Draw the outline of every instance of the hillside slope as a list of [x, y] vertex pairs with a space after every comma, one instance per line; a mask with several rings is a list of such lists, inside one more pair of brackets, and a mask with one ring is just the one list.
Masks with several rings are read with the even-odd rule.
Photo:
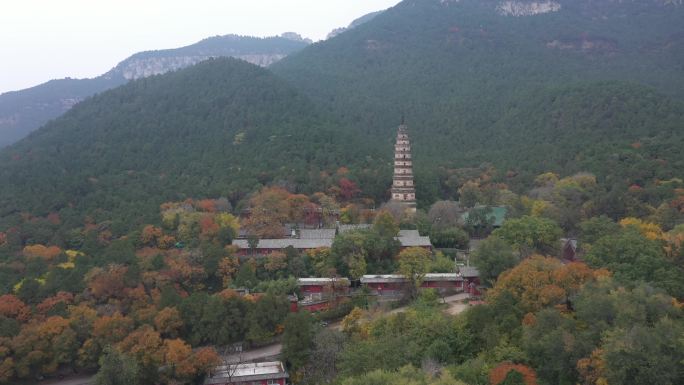
[[141, 79], [89, 99], [18, 143], [0, 151], [0, 216], [7, 217], [22, 210], [36, 213], [61, 212], [63, 217], [88, 214], [101, 220], [114, 218], [130, 228], [138, 221], [156, 221], [159, 203], [191, 197], [227, 196], [238, 199], [261, 182], [279, 179], [302, 187], [308, 179], [308, 173], [365, 158], [368, 152], [364, 143], [345, 134], [343, 130], [320, 115], [311, 102], [264, 69], [235, 59], [211, 59], [190, 68], [156, 77]]
[[232, 35], [211, 37], [194, 44], [181, 48], [141, 52], [131, 56], [106, 73], [93, 79], [64, 79], [54, 80], [28, 89], [0, 94], [0, 148], [15, 142], [52, 119], [58, 117], [77, 103], [90, 96], [118, 86], [134, 79], [161, 74], [196, 64], [211, 57], [235, 57], [257, 65], [267, 66], [307, 46], [311, 42], [302, 38], [295, 34], [284, 34], [283, 37], [260, 38]]
[[[418, 170], [423, 167], [423, 175], [437, 165], [460, 167], [490, 162], [521, 175], [550, 170], [568, 172], [590, 165], [595, 172], [606, 171], [595, 157], [605, 152], [593, 150], [591, 156], [576, 153], [589, 147], [631, 151], [630, 144], [639, 139], [652, 144], [655, 148], [668, 147], [668, 165], [681, 164], [683, 154], [670, 148], [682, 141], [681, 98], [684, 93], [684, 7], [679, 2], [587, 0], [572, 1], [406, 0], [362, 25], [325, 42], [314, 45], [275, 64], [271, 69], [363, 134], [382, 140], [392, 134], [394, 117], [405, 113], [412, 129]], [[434, 178], [427, 174], [424, 180], [430, 183]], [[418, 195], [434, 194], [426, 190]]]

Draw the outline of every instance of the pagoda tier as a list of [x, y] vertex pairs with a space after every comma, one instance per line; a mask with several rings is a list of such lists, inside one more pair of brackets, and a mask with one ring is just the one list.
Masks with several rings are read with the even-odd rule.
[[396, 202], [406, 206], [410, 210], [414, 211], [416, 206], [415, 187], [413, 177], [410, 139], [409, 138], [406, 124], [399, 125], [395, 147], [393, 186], [391, 190], [392, 198], [392, 202]]

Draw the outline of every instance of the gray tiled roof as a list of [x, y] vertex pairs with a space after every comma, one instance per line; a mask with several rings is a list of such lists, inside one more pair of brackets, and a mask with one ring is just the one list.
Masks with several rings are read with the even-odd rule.
[[[334, 239], [312, 239], [290, 238], [286, 238], [284, 239], [260, 239], [257, 246], [257, 249], [283, 249], [291, 246], [297, 249], [313, 249], [323, 247], [331, 247]], [[248, 239], [235, 239], [232, 244], [242, 249], [249, 249]]]
[[460, 272], [463, 277], [479, 277], [479, 272], [477, 268], [472, 266], [462, 266], [458, 268]]
[[340, 233], [343, 233], [355, 230], [361, 230], [368, 229], [372, 226], [369, 224], [339, 224], [338, 227]]
[[400, 230], [399, 234], [397, 238], [400, 242], [402, 247], [431, 247], [432, 245], [429, 237], [425, 236], [420, 236], [418, 230]]
[[[396, 274], [387, 274], [385, 275], [365, 275], [361, 277], [360, 281], [365, 284], [370, 283], [380, 283], [405, 282], [406, 278], [402, 275]], [[452, 273], [429, 273], [424, 276], [423, 281], [428, 282], [460, 281], [464, 280], [460, 274]]]
[[336, 229], [301, 229], [299, 232], [299, 238], [304, 239], [331, 239], [335, 238], [336, 234]]
[[205, 379], [205, 384], [224, 384], [229, 380], [239, 383], [254, 381], [261, 381], [266, 380], [288, 378], [289, 376], [281, 362], [276, 361], [274, 362], [252, 363], [243, 363], [236, 365], [226, 366], [224, 365], [214, 368], [214, 373]]

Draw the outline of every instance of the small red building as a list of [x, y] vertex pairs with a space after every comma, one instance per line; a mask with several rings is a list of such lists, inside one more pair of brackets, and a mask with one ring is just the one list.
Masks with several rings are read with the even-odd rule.
[[289, 376], [281, 362], [276, 361], [274, 362], [250, 363], [245, 363], [233, 365], [223, 365], [216, 367], [212, 373], [206, 378], [204, 384], [209, 385], [285, 385]]
[[[371, 290], [373, 294], [381, 296], [401, 296], [409, 281], [402, 275], [366, 275], [361, 278], [361, 283]], [[461, 292], [465, 290], [465, 281], [461, 274], [453, 273], [435, 273], [431, 274], [426, 274], [420, 288], [431, 289], [435, 289], [441, 292]]]
[[345, 278], [298, 278], [298, 284], [301, 293], [305, 299], [324, 299], [327, 297], [331, 297], [334, 295], [346, 295], [349, 293], [350, 281]]
[[468, 266], [462, 266], [457, 269], [459, 274], [463, 277], [464, 283], [464, 290], [473, 296], [480, 296], [482, 293], [482, 288], [481, 283], [479, 277], [479, 272], [476, 267]]
[[432, 274], [426, 274], [421, 285], [421, 288], [428, 288], [435, 289], [439, 291], [464, 291], [464, 280], [462, 276], [458, 274], [450, 273], [444, 273], [442, 274], [436, 273]]
[[561, 259], [567, 261], [576, 261], [578, 257], [578, 243], [576, 239], [563, 238], [561, 241]]
[[348, 296], [350, 289], [350, 283], [348, 279], [344, 278], [301, 278], [297, 280], [303, 299], [298, 303], [298, 307], [313, 312], [327, 310], [330, 306], [330, 301], [338, 297]]

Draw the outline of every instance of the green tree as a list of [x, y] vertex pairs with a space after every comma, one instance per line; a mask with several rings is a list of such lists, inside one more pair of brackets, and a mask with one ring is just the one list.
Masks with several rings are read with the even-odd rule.
[[550, 219], [528, 216], [523, 216], [522, 218], [516, 219], [510, 219], [505, 222], [502, 227], [494, 231], [493, 235], [500, 237], [511, 245], [524, 256], [528, 256], [534, 253], [539, 253], [547, 255], [556, 255], [560, 249], [559, 240], [562, 235], [562, 231], [558, 224]]
[[684, 360], [684, 328], [681, 323], [668, 319], [663, 319], [651, 327], [637, 325], [623, 329], [618, 329], [607, 333], [605, 337], [604, 350], [604, 357], [606, 364], [606, 377], [609, 384], [639, 385], [656, 384], [680, 384], [684, 382], [684, 372], [682, 368]]
[[[352, 231], [340, 235], [335, 238], [330, 253], [330, 258], [334, 263], [338, 273], [343, 276], [348, 276], [353, 266], [357, 275], [362, 271], [365, 273], [365, 266], [362, 270], [360, 266], [366, 263], [367, 251], [365, 247], [366, 239], [369, 233], [366, 231]], [[323, 256], [321, 263], [329, 258]], [[322, 263], [320, 267], [324, 267], [328, 263]]]
[[511, 246], [504, 240], [496, 235], [492, 235], [480, 243], [478, 247], [472, 255], [472, 262], [478, 269], [480, 276], [483, 280], [491, 285], [501, 273], [517, 265], [519, 259], [514, 252]]
[[475, 206], [480, 200], [481, 196], [480, 187], [477, 183], [472, 181], [467, 181], [459, 190], [459, 201], [462, 206], [469, 208], [475, 207]]
[[662, 242], [658, 240], [647, 239], [636, 226], [627, 226], [616, 233], [602, 237], [592, 247], [584, 258], [591, 266], [599, 268], [606, 268], [613, 272], [617, 280], [626, 283], [640, 280], [649, 282], [668, 291], [672, 295], [679, 298], [684, 297], [684, 268], [675, 265], [666, 258]]
[[499, 385], [526, 385], [523, 375], [520, 372], [516, 370], [510, 370], [503, 381], [498, 384]]
[[380, 214], [378, 214], [374, 221], [372, 229], [379, 235], [384, 238], [392, 238], [397, 236], [399, 232], [399, 226], [390, 213], [383, 210]]
[[429, 271], [432, 257], [430, 252], [423, 248], [413, 247], [403, 250], [399, 255], [399, 272], [409, 280], [409, 294], [412, 298], [416, 298], [416, 296], [425, 276]]
[[137, 362], [132, 358], [111, 347], [106, 347], [103, 355], [100, 359], [100, 368], [94, 379], [95, 385], [137, 385], [141, 384], [141, 380], [140, 371]]
[[366, 274], [367, 270], [367, 265], [366, 260], [363, 254], [355, 254], [347, 255], [347, 263], [349, 271], [350, 278], [357, 280], [361, 278], [362, 276]]
[[285, 319], [284, 324], [284, 330], [282, 343], [283, 347], [282, 354], [283, 358], [294, 372], [305, 366], [309, 358], [313, 347], [314, 329], [314, 318], [307, 312], [298, 312], [296, 313], [289, 313]]
[[601, 238], [619, 232], [620, 226], [615, 222], [606, 216], [600, 216], [591, 218], [580, 223], [581, 236], [581, 240], [586, 243], [593, 244]]
[[465, 222], [465, 227], [472, 236], [481, 237], [489, 234], [492, 230], [496, 219], [492, 213], [492, 208], [489, 206], [472, 207], [468, 212], [468, 216]]
[[430, 234], [430, 239], [433, 245], [438, 248], [448, 248], [467, 249], [469, 244], [469, 236], [465, 231], [457, 227], [452, 227], [439, 230], [433, 230]]

